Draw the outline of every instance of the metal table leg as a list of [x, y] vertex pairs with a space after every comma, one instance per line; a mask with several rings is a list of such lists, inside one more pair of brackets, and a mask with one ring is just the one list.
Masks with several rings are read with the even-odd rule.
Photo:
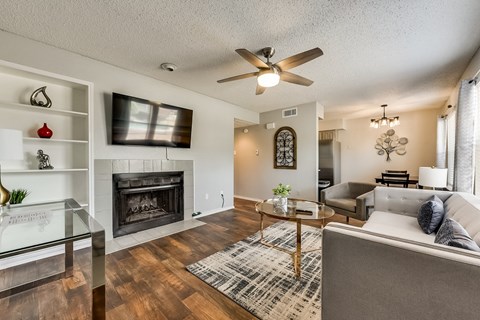
[[87, 223], [91, 232], [92, 246], [91, 252], [92, 256], [91, 266], [92, 268], [92, 319], [97, 320], [104, 320], [106, 317], [106, 312], [105, 305], [106, 307], [105, 292], [105, 232], [102, 226], [85, 211], [82, 210], [77, 212], [80, 218], [86, 223]]
[[104, 320], [106, 317], [105, 302], [105, 233], [103, 229], [95, 232], [92, 231], [92, 319], [99, 320]]
[[296, 245], [295, 260], [295, 264], [294, 266], [295, 270], [295, 274], [297, 278], [301, 276], [301, 226], [301, 220], [297, 220], [296, 225]]

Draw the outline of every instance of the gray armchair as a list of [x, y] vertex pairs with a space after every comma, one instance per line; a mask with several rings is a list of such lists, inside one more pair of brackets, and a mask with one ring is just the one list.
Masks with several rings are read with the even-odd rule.
[[365, 221], [369, 218], [369, 211], [373, 210], [374, 199], [373, 196], [373, 191], [379, 184], [356, 182], [347, 182], [332, 186], [321, 191], [321, 202], [334, 209], [336, 213], [346, 216], [348, 222], [350, 217], [360, 220]]

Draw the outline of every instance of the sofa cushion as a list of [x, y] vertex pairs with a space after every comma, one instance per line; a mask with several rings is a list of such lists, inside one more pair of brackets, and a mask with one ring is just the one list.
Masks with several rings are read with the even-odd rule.
[[411, 216], [388, 212], [378, 211], [374, 211], [363, 227], [366, 230], [390, 236], [409, 239], [412, 240], [430, 244], [434, 243], [435, 234], [425, 234], [420, 227], [417, 221], [417, 218]]
[[480, 246], [480, 198], [477, 197], [471, 194], [463, 193], [454, 193], [451, 197], [444, 201], [445, 215], [446, 218], [451, 218], [460, 224], [468, 233], [471, 238]]
[[439, 228], [443, 220], [445, 214], [444, 209], [443, 202], [434, 194], [429, 200], [423, 203], [418, 212], [417, 219], [418, 223], [423, 231], [427, 234], [430, 234], [435, 231]]
[[435, 243], [466, 249], [474, 251], [480, 252], [480, 247], [473, 240], [469, 235], [467, 231], [457, 222], [453, 219], [447, 218], [443, 223], [437, 233], [435, 239]]
[[345, 210], [355, 212], [356, 210], [356, 201], [355, 199], [345, 198], [334, 198], [332, 199], [326, 199], [325, 203], [328, 207], [329, 206], [340, 208]]

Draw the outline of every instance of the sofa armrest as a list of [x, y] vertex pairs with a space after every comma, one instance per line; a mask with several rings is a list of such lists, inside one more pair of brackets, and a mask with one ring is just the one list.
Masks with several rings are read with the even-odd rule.
[[322, 319], [434, 319], [438, 320], [457, 319], [476, 319], [480, 313], [480, 304], [478, 304], [478, 288], [480, 284], [480, 255], [459, 249], [430, 244], [424, 244], [382, 235], [351, 226], [334, 223], [329, 223], [323, 231], [322, 250]]
[[321, 202], [325, 203], [325, 200], [329, 199], [340, 198], [347, 198], [350, 196], [348, 183], [339, 183], [341, 184], [334, 185], [322, 190], [321, 191]]
[[369, 208], [373, 208], [374, 202], [374, 194], [373, 189], [372, 191], [365, 193], [361, 195], [356, 198], [356, 210], [358, 218], [359, 219], [363, 221], [367, 220], [369, 215]]

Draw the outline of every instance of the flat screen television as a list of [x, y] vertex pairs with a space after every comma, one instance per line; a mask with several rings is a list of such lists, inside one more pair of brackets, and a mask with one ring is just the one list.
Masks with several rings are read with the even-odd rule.
[[119, 145], [135, 145], [160, 146], [178, 148], [190, 148], [191, 144], [191, 138], [193, 114], [192, 110], [161, 103], [154, 102], [113, 92], [112, 97], [112, 144]]

